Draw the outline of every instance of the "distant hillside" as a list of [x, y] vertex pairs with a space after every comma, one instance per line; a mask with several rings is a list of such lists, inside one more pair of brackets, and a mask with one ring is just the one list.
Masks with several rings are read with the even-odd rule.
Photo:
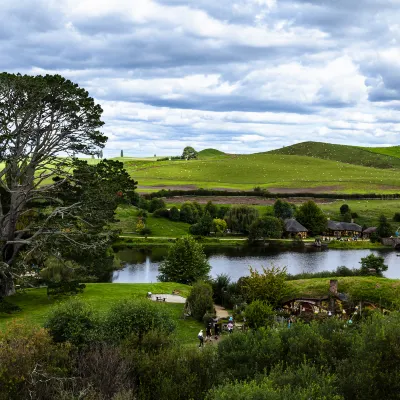
[[376, 148], [370, 147], [363, 147], [364, 150], [369, 151], [375, 153], [381, 154], [397, 158], [400, 158], [400, 146], [393, 146], [389, 147], [374, 147]]
[[372, 148], [365, 148], [353, 146], [332, 144], [317, 142], [304, 142], [268, 152], [268, 154], [293, 155], [307, 156], [315, 158], [337, 161], [345, 163], [359, 165], [376, 168], [400, 168], [400, 158], [371, 151]]
[[210, 148], [206, 149], [205, 149], [198, 152], [198, 156], [200, 159], [218, 157], [224, 156], [227, 155], [223, 152], [216, 149]]

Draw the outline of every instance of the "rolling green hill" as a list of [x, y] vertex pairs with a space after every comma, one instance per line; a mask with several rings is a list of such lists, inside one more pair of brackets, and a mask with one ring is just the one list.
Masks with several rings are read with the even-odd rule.
[[398, 152], [399, 156], [392, 156], [397, 153], [393, 149], [392, 154], [381, 153], [383, 148], [377, 148], [381, 151], [373, 151], [374, 148], [366, 148], [354, 146], [340, 145], [318, 142], [303, 142], [297, 144], [268, 152], [268, 154], [295, 155], [306, 156], [328, 160], [338, 161], [345, 163], [377, 168], [400, 168], [400, 149]]
[[223, 157], [227, 155], [223, 152], [216, 149], [210, 148], [206, 149], [205, 149], [198, 152], [198, 156], [200, 159], [209, 158]]
[[372, 152], [397, 158], [400, 158], [400, 146], [393, 146], [389, 147], [374, 147], [376, 148], [370, 147], [363, 147], [364, 150]]
[[225, 157], [175, 162], [164, 162], [145, 164], [138, 166], [128, 163], [124, 164], [128, 171], [139, 183], [139, 189], [144, 190], [177, 187], [185, 188], [189, 186], [194, 187], [225, 189], [243, 189], [252, 190], [256, 185], [275, 191], [303, 191], [349, 193], [395, 193], [400, 192], [400, 170], [371, 168], [334, 161], [295, 155], [283, 155], [267, 153], [250, 154]]

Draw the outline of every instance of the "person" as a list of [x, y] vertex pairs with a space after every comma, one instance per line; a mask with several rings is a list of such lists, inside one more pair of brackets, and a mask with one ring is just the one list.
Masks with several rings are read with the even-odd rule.
[[217, 340], [219, 335], [219, 328], [218, 321], [217, 319], [214, 323], [214, 330], [215, 340]]
[[227, 326], [228, 330], [228, 332], [230, 335], [233, 331], [233, 322], [231, 321], [230, 320]]
[[211, 329], [212, 327], [211, 323], [208, 323], [207, 327], [206, 328], [206, 337], [205, 341], [207, 342], [208, 340], [211, 341], [212, 339], [212, 333]]
[[200, 330], [199, 335], [198, 333], [198, 338], [200, 342], [199, 344], [199, 348], [204, 346], [204, 343], [203, 330]]

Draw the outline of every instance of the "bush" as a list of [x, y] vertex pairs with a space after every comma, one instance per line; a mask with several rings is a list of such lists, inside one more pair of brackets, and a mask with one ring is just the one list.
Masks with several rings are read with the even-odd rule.
[[169, 211], [169, 219], [173, 221], [179, 221], [180, 219], [180, 213], [179, 209], [175, 206], [173, 206]]
[[213, 300], [212, 295], [212, 288], [210, 284], [203, 282], [198, 282], [194, 284], [189, 296], [187, 299], [193, 317], [198, 321], [202, 321], [205, 314], [214, 312]]
[[165, 308], [146, 299], [142, 300], [122, 300], [114, 304], [110, 309], [106, 315], [104, 323], [104, 330], [107, 340], [118, 343], [132, 335], [136, 335], [140, 343], [143, 339], [144, 335], [150, 331], [155, 330], [162, 332], [167, 335], [174, 331], [175, 327], [175, 323], [170, 313]]
[[141, 234], [146, 237], [152, 234], [152, 232], [150, 228], [146, 227], [142, 229]]
[[393, 221], [396, 222], [400, 222], [400, 212], [396, 212], [393, 217]]
[[53, 307], [46, 319], [45, 325], [54, 341], [60, 343], [67, 341], [79, 347], [91, 342], [94, 338], [95, 333], [98, 326], [98, 318], [87, 304], [78, 299], [72, 298], [65, 302]]
[[344, 215], [345, 214], [349, 212], [350, 212], [350, 208], [347, 204], [343, 204], [340, 208], [340, 214]]
[[137, 213], [137, 217], [139, 217], [143, 219], [145, 221], [148, 216], [148, 212], [144, 209], [140, 209]]
[[148, 211], [152, 213], [156, 210], [158, 209], [162, 209], [166, 208], [165, 202], [162, 199], [158, 198], [153, 198], [150, 202], [150, 203], [148, 207]]
[[156, 209], [153, 213], [153, 216], [157, 218], [169, 218], [169, 210], [165, 208], [158, 208], [160, 209]]
[[245, 309], [246, 324], [251, 328], [256, 329], [261, 327], [265, 327], [272, 326], [274, 319], [275, 314], [271, 306], [267, 303], [262, 301], [257, 300], [249, 304]]

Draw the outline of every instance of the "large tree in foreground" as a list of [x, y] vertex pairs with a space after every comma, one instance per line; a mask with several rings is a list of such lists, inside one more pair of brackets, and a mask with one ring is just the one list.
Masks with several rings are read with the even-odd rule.
[[[56, 188], [62, 186], [69, 176], [72, 161], [70, 157], [59, 157], [60, 155], [71, 156], [78, 153], [89, 155], [97, 154], [107, 139], [99, 130], [103, 124], [101, 120], [102, 109], [89, 95], [87, 91], [58, 75], [32, 76], [1, 73], [0, 78], [0, 256], [0, 297], [14, 293], [13, 279], [20, 270], [18, 259], [21, 251], [28, 251], [37, 242], [45, 240], [50, 236], [59, 236], [68, 237], [68, 229], [60, 231], [47, 228], [54, 218], [69, 216], [80, 205], [79, 201], [65, 205], [59, 198]], [[44, 204], [48, 205], [45, 210], [39, 211]], [[59, 176], [58, 181], [52, 181], [52, 177]], [[81, 225], [85, 226], [85, 221], [81, 220]]]
[[167, 256], [160, 266], [158, 279], [163, 282], [174, 282], [187, 284], [191, 284], [199, 280], [206, 279], [211, 269], [201, 244], [196, 242], [193, 237], [187, 236], [177, 240], [170, 248]]

